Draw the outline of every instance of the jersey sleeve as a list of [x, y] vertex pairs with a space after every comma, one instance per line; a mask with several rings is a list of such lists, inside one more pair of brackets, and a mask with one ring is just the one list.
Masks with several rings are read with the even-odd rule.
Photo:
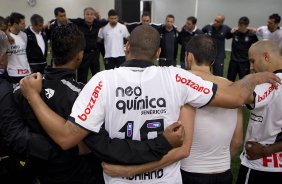
[[102, 39], [104, 39], [103, 32], [103, 28], [100, 28], [98, 33], [98, 37]]
[[124, 38], [128, 38], [130, 35], [128, 30], [126, 26], [123, 25], [124, 28], [122, 29], [124, 30], [123, 33], [124, 35], [123, 36]]
[[250, 109], [254, 109], [266, 106], [267, 104], [268, 106], [274, 95], [275, 87], [276, 86], [274, 86], [270, 84], [262, 84], [257, 86], [256, 87], [254, 93], [254, 100], [253, 104], [249, 104], [247, 107]]
[[105, 112], [103, 104], [102, 95], [103, 97], [102, 93], [106, 90], [104, 90], [104, 84], [102, 80], [97, 76], [99, 75], [95, 75], [86, 85], [81, 92], [75, 102], [72, 108], [72, 111], [69, 120], [74, 123], [84, 128], [89, 131], [98, 132], [99, 132], [100, 128], [104, 121], [105, 117]]
[[263, 39], [263, 27], [258, 27], [260, 28], [257, 28], [256, 34], [259, 40]]
[[176, 82], [184, 92], [180, 94], [184, 94], [184, 100], [186, 104], [189, 104], [194, 107], [199, 108], [207, 105], [212, 99], [216, 93], [217, 89], [217, 85], [209, 81], [206, 81], [199, 77], [189, 72], [183, 70], [183, 72], [181, 73], [177, 73], [175, 77]]

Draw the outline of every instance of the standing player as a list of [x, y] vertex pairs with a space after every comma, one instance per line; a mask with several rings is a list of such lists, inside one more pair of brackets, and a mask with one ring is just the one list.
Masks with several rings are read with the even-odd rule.
[[10, 18], [10, 25], [11, 23], [10, 32], [10, 36], [14, 39], [15, 43], [14, 44], [10, 44], [7, 52], [8, 58], [7, 72], [14, 84], [18, 83], [23, 77], [28, 75], [31, 74], [31, 70], [28, 61], [26, 52], [27, 44], [27, 37], [26, 33], [23, 32], [25, 28], [25, 18], [22, 14], [14, 12], [15, 13], [11, 13]]
[[137, 26], [144, 25], [150, 25], [151, 20], [150, 15], [148, 12], [144, 12], [141, 17], [141, 22], [125, 23], [127, 24], [125, 24], [130, 34]]
[[206, 34], [210, 35], [212, 37], [216, 40], [217, 48], [217, 56], [213, 65], [213, 74], [217, 76], [223, 76], [224, 63], [225, 55], [225, 39], [227, 39], [232, 38], [231, 29], [229, 26], [223, 24], [225, 19], [225, 16], [223, 15], [217, 15], [215, 18], [213, 23], [205, 26], [202, 29], [202, 31]]
[[232, 32], [233, 37], [232, 42], [232, 46], [231, 57], [229, 65], [227, 77], [228, 79], [229, 80], [234, 82], [236, 78], [237, 74], [239, 74], [239, 78], [241, 79], [246, 75], [250, 73], [250, 63], [248, 57], [248, 51], [252, 44], [259, 40], [258, 39], [256, 35], [252, 31], [248, 30], [249, 20], [247, 17], [241, 17], [238, 22], [238, 30], [236, 30], [233, 34]]
[[197, 18], [193, 16], [191, 16], [187, 18], [186, 23], [183, 27], [180, 33], [179, 34], [179, 38], [178, 40], [180, 45], [181, 43], [181, 47], [180, 60], [181, 68], [185, 69], [185, 49], [188, 42], [195, 36], [204, 33], [199, 29], [198, 29], [196, 25], [197, 23]]
[[27, 47], [26, 49], [28, 61], [30, 65], [32, 72], [34, 73], [38, 72], [43, 73], [45, 68], [47, 65], [47, 60], [46, 62], [47, 57], [48, 47], [47, 38], [45, 33], [43, 29], [43, 25], [44, 21], [43, 17], [37, 14], [33, 14], [30, 19], [31, 25], [31, 26], [26, 29], [25, 32], [27, 35]]
[[[280, 85], [277, 89], [273, 86], [268, 84], [260, 84], [255, 89], [253, 98], [249, 102], [250, 105], [246, 106], [250, 109], [250, 116], [245, 141], [245, 148], [240, 157], [241, 159], [241, 164], [237, 180], [237, 184], [254, 184], [271, 183], [274, 181], [280, 181], [282, 174], [282, 163], [281, 159], [282, 151], [282, 113], [281, 115], [282, 107], [282, 89]], [[278, 46], [274, 42], [267, 40], [256, 42], [249, 50], [249, 57], [255, 71], [260, 72], [266, 71], [273, 72], [282, 79], [282, 57]]]
[[[144, 140], [154, 137], [165, 129], [164, 128], [176, 121], [179, 116], [181, 106], [185, 104], [189, 104], [195, 107], [201, 107], [206, 105], [210, 102], [213, 105], [228, 107], [237, 107], [242, 105], [251, 94], [256, 84], [268, 81], [280, 81], [275, 75], [270, 73], [256, 74], [251, 75], [227, 87], [216, 90], [216, 85], [210, 82], [205, 81], [189, 72], [173, 67], [157, 67], [152, 65], [159, 53], [159, 35], [155, 29], [148, 26], [140, 26], [133, 31], [127, 46], [130, 60], [122, 67], [112, 70], [107, 70], [99, 73], [92, 78], [83, 89], [73, 106], [72, 112], [67, 122], [48, 108], [39, 95], [41, 88], [41, 75], [33, 75], [22, 80], [21, 87], [23, 91], [43, 127], [57, 144], [58, 143], [62, 148], [67, 149], [76, 145], [92, 131], [98, 133], [103, 122], [111, 137], [124, 138], [138, 140]], [[178, 161], [175, 163], [171, 162], [171, 164], [163, 165], [156, 170], [136, 176], [128, 178], [115, 178], [105, 175], [105, 183], [137, 183], [141, 182], [152, 183], [160, 182], [165, 183], [182, 183]], [[188, 131], [193, 119], [193, 108], [187, 113], [180, 114], [184, 117], [183, 123], [184, 129]], [[188, 151], [180, 152], [177, 148], [176, 152], [179, 158], [189, 155]], [[185, 137], [184, 144], [189, 143], [191, 134], [188, 133]], [[175, 93], [175, 97], [170, 95]]]
[[282, 50], [282, 30], [280, 26], [279, 28], [279, 24], [281, 20], [281, 18], [278, 13], [277, 15], [276, 13], [271, 15], [270, 15], [268, 20], [267, 22], [267, 26], [262, 26], [257, 29], [257, 35], [260, 40], [262, 39], [271, 40], [277, 44]]
[[124, 41], [124, 39], [128, 39], [129, 35], [129, 33], [126, 27], [118, 22], [118, 15], [116, 11], [111, 9], [108, 13], [108, 17], [109, 23], [105, 26], [99, 30], [98, 37], [98, 42], [102, 42], [102, 38], [104, 40], [105, 52], [105, 60], [104, 58], [105, 64], [105, 68], [106, 70], [116, 68], [114, 67], [119, 67], [121, 64], [125, 62]]
[[[191, 183], [195, 184], [206, 183], [214, 184], [223, 183], [232, 183], [232, 176], [230, 168], [230, 155], [233, 154], [240, 145], [236, 145], [236, 142], [242, 142], [243, 137], [242, 126], [242, 114], [235, 109], [227, 109], [216, 107], [205, 107], [196, 110], [195, 125], [192, 144], [189, 156], [181, 160], [182, 178], [184, 183]], [[192, 38], [186, 47], [187, 51], [186, 59], [187, 65], [191, 71], [217, 83], [221, 87], [230, 85], [231, 82], [221, 77], [216, 77], [210, 73], [211, 64], [216, 56], [216, 47], [214, 42], [210, 36], [204, 35], [199, 35]], [[125, 173], [140, 172], [136, 168], [138, 167], [142, 169], [143, 166], [123, 167], [105, 164], [104, 167], [109, 174], [116, 174], [121, 173], [123, 176]], [[175, 152], [171, 151], [161, 162], [156, 162], [156, 168], [158, 168], [158, 164], [175, 161], [177, 157]], [[187, 146], [183, 145], [183, 150], [188, 150]]]

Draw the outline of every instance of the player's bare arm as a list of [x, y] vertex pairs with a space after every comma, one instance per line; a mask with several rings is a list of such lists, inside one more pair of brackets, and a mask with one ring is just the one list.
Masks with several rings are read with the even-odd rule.
[[245, 145], [246, 154], [249, 156], [247, 157], [249, 160], [253, 160], [260, 159], [260, 158], [269, 156], [275, 153], [281, 152], [282, 150], [282, 141], [280, 141], [276, 143], [266, 146], [261, 145], [260, 143], [252, 141], [247, 141]]
[[270, 83], [276, 86], [281, 83], [281, 82], [280, 78], [275, 75], [274, 73], [266, 72], [262, 72], [258, 73], [252, 74], [246, 76], [241, 80], [239, 80], [226, 87], [219, 87], [217, 91], [215, 96], [211, 102], [210, 105], [228, 108], [236, 108], [241, 106], [245, 104], [252, 103], [253, 99], [253, 96], [252, 96], [255, 86], [259, 84], [266, 83]]
[[230, 153], [231, 157], [234, 157], [236, 155], [240, 148], [243, 143], [243, 117], [242, 108], [238, 108], [237, 116], [237, 120], [236, 127], [234, 131], [230, 145]]

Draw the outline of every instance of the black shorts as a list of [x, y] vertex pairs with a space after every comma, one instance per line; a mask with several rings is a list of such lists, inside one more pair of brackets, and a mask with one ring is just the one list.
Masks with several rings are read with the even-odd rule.
[[233, 180], [232, 174], [230, 169], [226, 171], [221, 173], [211, 174], [195, 173], [187, 172], [183, 170], [181, 170], [183, 184], [232, 184], [232, 178]]
[[277, 183], [281, 183], [282, 175], [282, 173], [280, 172], [267, 172], [255, 170], [249, 168], [245, 166], [241, 165], [240, 168], [236, 184], [271, 184], [276, 182]]

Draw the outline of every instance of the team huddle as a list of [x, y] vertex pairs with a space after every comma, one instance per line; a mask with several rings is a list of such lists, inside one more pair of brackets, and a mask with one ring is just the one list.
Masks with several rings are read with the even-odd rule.
[[[90, 7], [84, 9], [84, 19], [66, 19], [65, 9], [58, 7], [54, 12], [56, 19], [44, 26], [42, 16], [36, 14], [31, 17], [31, 26], [25, 30], [24, 16], [18, 13], [12, 13], [8, 19], [0, 19], [1, 30], [0, 35], [0, 92], [0, 125], [1, 149], [0, 153], [1, 183], [41, 183], [45, 184], [68, 183], [104, 183], [123, 184], [127, 183], [208, 184], [232, 184], [232, 175], [230, 167], [231, 157], [236, 155], [243, 139], [242, 118], [242, 106], [246, 105], [250, 112], [249, 122], [246, 135], [237, 184], [259, 184], [280, 179], [282, 170], [281, 162], [282, 148], [282, 122], [281, 107], [282, 93], [280, 84], [282, 77], [282, 31], [279, 26], [280, 17], [277, 13], [270, 16], [268, 26], [256, 29], [248, 27], [249, 21], [247, 17], [239, 18], [238, 27], [233, 29], [223, 24], [225, 16], [217, 15], [213, 24], [207, 25], [201, 30], [196, 27], [197, 18], [190, 16], [180, 32], [174, 25], [174, 15], [167, 15], [165, 24], [150, 24], [150, 14], [142, 14], [141, 23], [127, 23], [118, 20], [118, 13], [111, 9], [108, 14], [108, 20], [102, 19], [97, 11]], [[228, 80], [223, 78], [224, 42], [226, 38], [233, 38]], [[48, 39], [51, 47], [51, 66], [47, 66]], [[175, 67], [179, 43], [181, 47], [180, 67]], [[102, 52], [105, 70], [100, 72], [99, 59]], [[93, 76], [88, 82], [87, 78], [89, 68]], [[258, 41], [259, 34], [268, 36]], [[240, 80], [235, 81], [238, 72]], [[9, 171], [2, 173], [2, 167]], [[256, 72], [249, 75], [251, 69]]]

